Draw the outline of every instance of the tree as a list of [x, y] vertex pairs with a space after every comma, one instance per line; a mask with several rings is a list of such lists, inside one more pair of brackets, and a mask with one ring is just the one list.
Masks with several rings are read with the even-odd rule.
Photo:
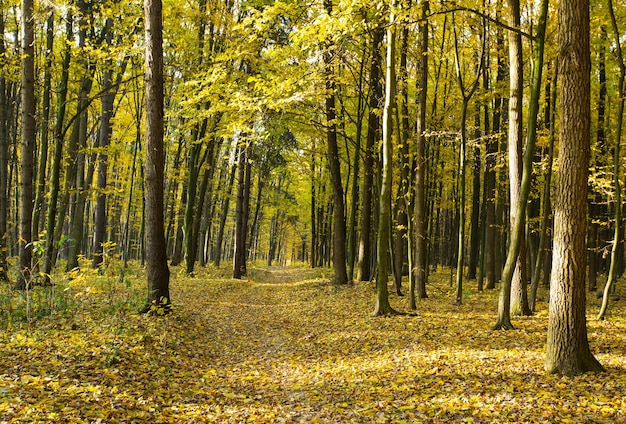
[[374, 162], [375, 147], [380, 137], [380, 118], [378, 113], [383, 98], [381, 76], [381, 45], [384, 34], [384, 27], [377, 22], [372, 32], [372, 55], [370, 63], [369, 90], [369, 105], [366, 144], [364, 154], [364, 165], [362, 186], [360, 227], [358, 257], [357, 281], [367, 281], [371, 280], [372, 266], [371, 262], [372, 254], [372, 245], [371, 241], [372, 227], [372, 211], [375, 167]]
[[[420, 24], [420, 53], [417, 103], [418, 109], [416, 135], [415, 198], [414, 212], [415, 226], [415, 284], [417, 288], [419, 298], [426, 298], [427, 262], [427, 245], [426, 241], [427, 235], [426, 212], [426, 169], [427, 165], [426, 154], [426, 117], [428, 82], [428, 41], [429, 24], [425, 17], [429, 14], [430, 1], [422, 0], [422, 20]], [[415, 310], [414, 288], [411, 286], [409, 296], [409, 306]], [[410, 273], [414, 273], [411, 268]]]
[[[337, 130], [335, 96], [334, 68], [336, 47], [331, 41], [323, 54], [326, 78], [326, 94], [325, 105], [327, 132], [327, 157], [330, 170], [334, 204], [333, 213], [333, 255], [334, 283], [338, 285], [348, 284], [346, 261], [346, 228], [344, 195], [341, 176], [341, 167], [337, 142]], [[332, 0], [324, 0], [324, 5], [327, 12], [331, 16], [333, 9]]]
[[34, 0], [22, 0], [22, 71], [21, 75], [22, 81], [21, 95], [22, 107], [21, 119], [20, 174], [20, 203], [19, 226], [19, 270], [16, 288], [24, 290], [30, 281], [32, 254], [32, 237], [31, 230], [33, 203], [33, 189], [32, 191], [34, 152], [36, 129], [35, 114], [36, 110], [35, 101], [35, 89], [34, 24]]
[[391, 216], [392, 164], [392, 143], [393, 111], [395, 100], [395, 87], [396, 83], [395, 66], [395, 28], [396, 24], [395, 9], [395, 0], [391, 0], [389, 23], [386, 30], [387, 42], [385, 76], [385, 99], [383, 111], [382, 177], [380, 199], [380, 210], [378, 226], [377, 246], [378, 272], [376, 280], [377, 293], [374, 314], [376, 316], [394, 314], [394, 309], [389, 305], [388, 290], [388, 277], [390, 266], [388, 257], [390, 240]]
[[166, 246], [164, 231], [164, 146], [163, 141], [164, 131], [163, 60], [163, 47], [162, 4], [161, 0], [144, 0], [145, 32], [145, 52], [146, 128], [145, 171], [145, 227], [146, 261], [148, 284], [148, 303], [142, 308], [141, 313], [164, 311], [169, 311], [171, 303], [169, 288], [170, 273], [167, 261]]
[[585, 237], [586, 233], [587, 192], [590, 126], [590, 91], [589, 0], [560, 1], [558, 10], [559, 22], [558, 78], [561, 83], [559, 98], [561, 122], [560, 126], [559, 175], [554, 212], [554, 240], [545, 369], [549, 372], [570, 375], [591, 371], [603, 371], [603, 367], [591, 353], [587, 337], [586, 318], [586, 289], [585, 285], [586, 263]]
[[617, 273], [619, 247], [622, 240], [622, 226], [620, 222], [622, 218], [621, 191], [621, 185], [619, 177], [620, 169], [620, 152], [621, 138], [623, 126], [625, 84], [626, 74], [626, 65], [624, 61], [618, 27], [612, 0], [608, 0], [608, 7], [615, 39], [615, 49], [619, 68], [618, 91], [618, 113], [615, 133], [616, 137], [614, 152], [614, 169], [613, 174], [615, 195], [614, 204], [615, 224], [613, 242], [611, 253], [610, 266], [607, 277], [607, 281], [604, 288], [601, 308], [598, 314], [598, 319], [604, 319], [608, 305], [608, 300], [610, 291], [616, 279]]

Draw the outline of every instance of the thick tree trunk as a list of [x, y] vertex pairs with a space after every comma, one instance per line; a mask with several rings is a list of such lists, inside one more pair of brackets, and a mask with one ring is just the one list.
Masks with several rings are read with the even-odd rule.
[[554, 218], [554, 241], [545, 368], [549, 372], [570, 375], [591, 371], [602, 371], [603, 368], [590, 351], [587, 335], [586, 320], [585, 274], [586, 254], [585, 249], [590, 126], [590, 67], [589, 26], [589, 0], [571, 0], [559, 3], [559, 44], [558, 59], [559, 79], [562, 87], [559, 91], [561, 123], [560, 127], [559, 172]]
[[148, 302], [141, 312], [157, 313], [168, 312], [171, 300], [169, 290], [170, 273], [167, 261], [164, 221], [164, 146], [163, 142], [164, 132], [163, 67], [163, 47], [162, 5], [161, 0], [144, 0], [145, 37], [146, 41], [146, 64], [145, 75], [146, 97], [146, 133], [145, 166], [145, 247], [148, 287]]

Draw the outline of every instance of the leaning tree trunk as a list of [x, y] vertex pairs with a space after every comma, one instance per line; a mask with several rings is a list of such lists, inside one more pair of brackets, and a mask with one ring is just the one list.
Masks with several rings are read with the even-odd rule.
[[145, 249], [148, 285], [148, 301], [142, 312], [160, 313], [169, 311], [170, 303], [169, 283], [170, 275], [167, 260], [164, 221], [164, 124], [163, 115], [164, 109], [163, 86], [163, 52], [162, 45], [163, 37], [162, 14], [162, 5], [161, 0], [144, 0], [146, 55], [145, 69], [146, 103], [146, 114], [145, 185]]
[[22, 0], [22, 49], [21, 100], [22, 104], [21, 125], [20, 160], [20, 191], [19, 236], [19, 267], [16, 288], [24, 290], [30, 282], [31, 276], [32, 247], [31, 243], [32, 239], [31, 229], [33, 204], [33, 193], [32, 189], [34, 152], [36, 133], [35, 109], [34, 28], [34, 10], [33, 0]]
[[589, 0], [571, 0], [558, 3], [559, 22], [558, 77], [561, 83], [559, 92], [560, 124], [559, 174], [554, 213], [554, 240], [545, 369], [551, 373], [570, 375], [591, 371], [602, 371], [603, 367], [591, 353], [587, 337], [586, 318], [586, 289], [585, 285], [586, 263], [586, 225], [590, 124], [590, 87]]

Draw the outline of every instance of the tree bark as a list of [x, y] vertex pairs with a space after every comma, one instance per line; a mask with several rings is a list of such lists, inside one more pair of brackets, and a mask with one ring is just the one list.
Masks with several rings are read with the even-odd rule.
[[22, 48], [21, 101], [22, 105], [21, 122], [20, 165], [20, 181], [19, 238], [18, 242], [19, 250], [19, 267], [16, 288], [25, 290], [31, 282], [32, 252], [32, 230], [33, 192], [32, 184], [33, 180], [34, 150], [36, 138], [35, 106], [34, 31], [34, 7], [33, 0], [22, 0]]
[[142, 312], [161, 313], [169, 311], [171, 302], [169, 290], [170, 273], [167, 260], [164, 220], [164, 112], [163, 83], [163, 46], [162, 4], [161, 0], [144, 0], [145, 37], [146, 43], [145, 75], [146, 97], [146, 133], [145, 166], [145, 249], [148, 285], [148, 301]]
[[554, 218], [554, 240], [545, 369], [551, 373], [570, 375], [591, 371], [602, 371], [603, 367], [594, 357], [589, 348], [586, 324], [586, 297], [585, 276], [586, 254], [585, 249], [590, 125], [590, 87], [589, 0], [572, 0], [559, 3], [558, 13], [559, 19], [558, 77], [561, 84], [559, 92], [560, 115], [561, 121], [560, 127], [559, 172]]
[[616, 54], [620, 71], [618, 83], [618, 110], [617, 121], [615, 131], [616, 137], [614, 151], [614, 168], [613, 172], [615, 196], [614, 197], [615, 208], [614, 215], [615, 224], [613, 242], [610, 259], [610, 265], [606, 283], [603, 292], [603, 297], [601, 307], [598, 315], [598, 319], [604, 319], [608, 307], [609, 293], [615, 283], [617, 275], [618, 259], [619, 248], [622, 241], [622, 224], [621, 185], [619, 177], [621, 168], [620, 157], [621, 135], [623, 127], [624, 104], [626, 68], [621, 47], [620, 33], [618, 27], [612, 0], [608, 0], [609, 12], [611, 19], [615, 40]]
[[380, 119], [377, 113], [381, 106], [381, 101], [383, 97], [381, 79], [381, 45], [384, 33], [383, 27], [379, 25], [373, 30], [372, 53], [372, 58], [370, 66], [369, 93], [370, 93], [369, 104], [368, 126], [365, 149], [361, 205], [361, 214], [357, 271], [357, 281], [367, 281], [371, 279], [372, 266], [371, 262], [372, 206], [372, 201], [374, 185], [374, 163], [375, 145], [380, 137]]
[[[418, 107], [418, 113], [416, 127], [415, 188], [415, 202], [413, 211], [415, 226], [415, 282], [418, 298], [423, 299], [428, 297], [426, 289], [427, 273], [427, 245], [426, 200], [426, 169], [427, 165], [426, 148], [426, 116], [428, 85], [428, 30], [429, 24], [426, 18], [429, 12], [430, 0], [422, 0], [422, 21], [419, 28], [420, 38], [419, 82], [417, 103]], [[410, 306], [413, 307], [414, 300], [409, 299]]]
[[[0, 280], [8, 280], [7, 270], [8, 238], [7, 230], [8, 199], [8, 170], [9, 150], [8, 123], [7, 86], [5, 77], [0, 74]], [[4, 34], [4, 11], [0, 9], [0, 34]], [[6, 53], [6, 47], [4, 41], [4, 37], [0, 37], [0, 57]]]
[[385, 84], [385, 101], [383, 111], [383, 134], [382, 157], [382, 176], [380, 198], [380, 208], [377, 238], [377, 248], [378, 270], [376, 282], [377, 294], [375, 308], [373, 314], [376, 316], [387, 315], [395, 313], [389, 302], [388, 289], [388, 277], [390, 268], [389, 259], [391, 208], [392, 175], [393, 171], [392, 144], [393, 112], [395, 100], [395, 16], [395, 0], [391, 0], [389, 24], [387, 28], [387, 38]]
[[[326, 87], [327, 91], [325, 105], [327, 132], [327, 159], [330, 170], [334, 204], [333, 215], [333, 255], [332, 260], [334, 272], [333, 283], [339, 285], [348, 284], [346, 260], [346, 229], [344, 196], [341, 175], [341, 167], [337, 139], [337, 131], [335, 97], [334, 66], [334, 52], [335, 46], [329, 45], [323, 55], [326, 77]], [[333, 9], [332, 0], [324, 0], [324, 5], [329, 15], [331, 14]]]

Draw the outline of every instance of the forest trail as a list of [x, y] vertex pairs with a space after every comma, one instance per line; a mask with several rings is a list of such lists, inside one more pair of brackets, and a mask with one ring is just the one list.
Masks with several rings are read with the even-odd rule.
[[[76, 279], [69, 290], [75, 309], [35, 323], [31, 332], [15, 327], [0, 335], [0, 422], [52, 422], [257, 423], [482, 422], [624, 422], [626, 418], [626, 324], [623, 304], [614, 303], [610, 321], [589, 321], [592, 348], [609, 373], [565, 379], [545, 374], [542, 367], [547, 316], [544, 302], [536, 316], [515, 320], [517, 331], [495, 332], [488, 330], [494, 319], [497, 293], [466, 291], [463, 307], [451, 306], [447, 272], [431, 276], [431, 297], [418, 304], [417, 316], [371, 317], [374, 304], [373, 286], [367, 283], [338, 288], [329, 283], [329, 270], [257, 267], [250, 270], [248, 280], [231, 280], [208, 270], [190, 277], [174, 272], [172, 281], [173, 315], [156, 318], [140, 316], [123, 302], [135, 293], [143, 293], [144, 276], [131, 277], [129, 286], [109, 286], [105, 276]], [[391, 296], [392, 306], [405, 311], [406, 299]]]

